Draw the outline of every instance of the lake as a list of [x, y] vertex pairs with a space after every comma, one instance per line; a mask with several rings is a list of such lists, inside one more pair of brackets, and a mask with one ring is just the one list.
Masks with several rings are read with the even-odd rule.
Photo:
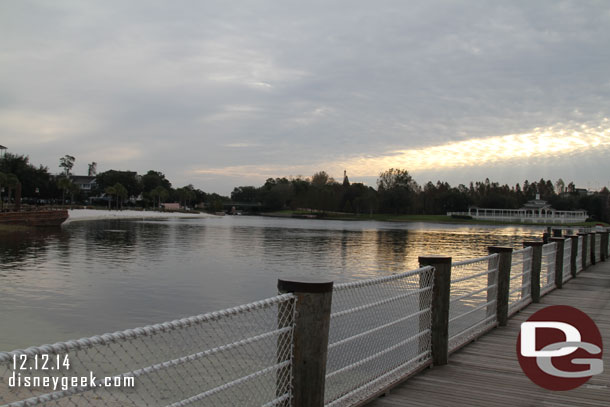
[[59, 229], [32, 229], [25, 232], [0, 232], [0, 350], [10, 350], [140, 326], [231, 307], [275, 295], [277, 279], [303, 276], [341, 282], [393, 274], [416, 268], [418, 255], [451, 255], [457, 261], [486, 255], [488, 245], [509, 245], [520, 248], [524, 240], [541, 237], [544, 228], [519, 226], [446, 225], [426, 223], [393, 223], [369, 221], [353, 222], [241, 216], [212, 218], [155, 220], [125, 220], [73, 222]]

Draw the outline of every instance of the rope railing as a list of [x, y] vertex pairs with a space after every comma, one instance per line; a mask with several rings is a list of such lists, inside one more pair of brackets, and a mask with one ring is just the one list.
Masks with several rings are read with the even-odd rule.
[[488, 328], [496, 323], [496, 307], [498, 268], [498, 253], [480, 258], [452, 263], [452, 274], [450, 294], [449, 317], [449, 352], [454, 351]]
[[[295, 295], [284, 294], [272, 298], [220, 311], [149, 326], [65, 342], [0, 353], [0, 405], [14, 407], [44, 405], [52, 401], [60, 405], [153, 405], [186, 406], [194, 403], [224, 406], [243, 405], [252, 403], [273, 405], [291, 397], [292, 336], [294, 327]], [[4, 380], [14, 374], [21, 379], [22, 386], [8, 386]], [[84, 385], [73, 386], [73, 378], [94, 377]], [[38, 362], [44, 358], [53, 362], [48, 369], [43, 369]], [[37, 382], [51, 384], [36, 387], [23, 385], [27, 379], [31, 383]], [[121, 388], [107, 387], [107, 378], [114, 384], [120, 384]], [[52, 388], [53, 382], [63, 386]]]
[[572, 278], [571, 269], [571, 264], [572, 242], [572, 238], [567, 238], [564, 242], [563, 262], [562, 275], [562, 282], [565, 282]]
[[509, 289], [509, 297], [508, 301], [509, 311], [509, 316], [517, 312], [531, 302], [531, 278], [533, 254], [533, 247], [528, 247], [523, 249], [512, 252], [511, 269]]
[[540, 296], [544, 295], [551, 291], [555, 288], [555, 269], [557, 245], [555, 242], [543, 245], [542, 250], [542, 255], [540, 279]]
[[325, 406], [348, 406], [370, 397], [374, 393], [414, 371], [427, 363], [431, 360], [430, 348], [431, 307], [433, 276], [433, 268], [428, 266], [396, 275], [350, 283], [339, 284], [334, 286], [330, 326], [326, 377]]

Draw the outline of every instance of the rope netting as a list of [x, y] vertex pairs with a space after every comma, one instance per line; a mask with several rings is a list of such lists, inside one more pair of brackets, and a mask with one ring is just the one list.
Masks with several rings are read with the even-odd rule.
[[579, 272], [583, 270], [582, 258], [583, 250], [583, 236], [578, 236], [578, 247], [576, 259], [577, 272]]
[[[291, 385], [292, 337], [294, 328], [295, 298], [291, 293], [225, 310], [115, 333], [9, 352], [0, 352], [0, 405], [13, 407], [22, 406], [186, 406], [190, 405], [239, 406], [278, 405], [291, 399]], [[11, 386], [11, 377], [20, 378], [21, 386]], [[26, 379], [31, 383], [38, 381], [42, 386], [32, 387], [24, 386]], [[74, 387], [74, 377], [79, 382]], [[108, 383], [119, 387], [108, 387]]]
[[546, 294], [555, 288], [555, 276], [556, 258], [557, 244], [554, 242], [542, 245], [541, 271], [540, 272], [540, 295], [544, 295]]
[[395, 275], [370, 280], [334, 285], [329, 340], [325, 396], [325, 406], [349, 406], [369, 397], [424, 365], [431, 360], [430, 339], [433, 268], [429, 266]]
[[456, 262], [452, 264], [452, 273], [449, 313], [449, 351], [452, 352], [478, 336], [496, 323], [498, 266], [499, 262], [499, 254], [491, 255], [471, 260]]
[[562, 282], [565, 282], [572, 278], [571, 271], [571, 262], [572, 242], [572, 238], [566, 238], [564, 242], [563, 262], [562, 277]]
[[523, 249], [514, 251], [512, 254], [510, 279], [509, 288], [509, 315], [514, 314], [531, 302], [531, 278], [533, 254], [533, 247], [528, 247]]

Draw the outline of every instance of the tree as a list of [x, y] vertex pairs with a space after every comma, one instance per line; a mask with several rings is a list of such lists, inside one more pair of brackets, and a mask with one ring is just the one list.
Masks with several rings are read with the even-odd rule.
[[65, 176], [69, 176], [74, 165], [75, 159], [76, 158], [70, 155], [65, 155], [64, 157], [60, 158], [60, 163], [58, 167], [63, 168], [64, 174]]
[[136, 172], [132, 171], [125, 171], [109, 170], [104, 172], [97, 174], [96, 178], [97, 192], [99, 193], [105, 190], [106, 187], [113, 186], [118, 183], [127, 189], [128, 197], [138, 197], [142, 191], [142, 186]]
[[159, 186], [150, 191], [149, 193], [152, 199], [158, 199], [158, 206], [157, 206], [160, 210], [161, 206], [161, 202], [166, 200], [169, 195], [169, 193], [166, 189], [161, 186]]
[[7, 176], [5, 173], [1, 172], [0, 173], [0, 210], [3, 210], [3, 203], [2, 194], [4, 186], [8, 185], [7, 184]]
[[65, 203], [65, 196], [66, 192], [70, 191], [71, 187], [73, 184], [67, 176], [63, 176], [58, 179], [57, 183], [58, 187], [62, 190], [62, 205], [66, 204]]
[[[29, 163], [29, 157], [7, 153], [0, 159], [0, 172], [7, 174], [12, 173], [18, 178], [22, 188], [22, 196], [27, 197], [38, 197], [47, 198], [56, 197], [58, 192], [56, 185], [56, 181], [50, 175], [47, 168], [42, 166], [36, 167]], [[38, 189], [38, 193], [35, 193], [36, 189]]]
[[377, 181], [380, 204], [380, 209], [384, 212], [391, 212], [396, 214], [409, 213], [414, 211], [414, 201], [415, 195], [420, 188], [407, 171], [393, 168], [381, 173]]
[[108, 201], [108, 208], [110, 211], [112, 204], [113, 196], [116, 195], [116, 191], [117, 192], [114, 186], [108, 186], [110, 187], [106, 187], [104, 191], [106, 195], [107, 195], [111, 198]]
[[88, 176], [95, 176], [97, 173], [97, 164], [96, 162], [92, 162], [92, 163], [88, 165]]
[[80, 187], [72, 182], [71, 181], [68, 188], [68, 192], [70, 195], [70, 204], [72, 205], [74, 202], [74, 196], [80, 193]]
[[167, 180], [164, 174], [160, 172], [149, 170], [146, 174], [141, 177], [142, 187], [144, 192], [149, 192], [156, 188], [160, 186], [167, 190], [170, 190], [172, 186], [169, 180]]
[[257, 196], [257, 189], [253, 186], [241, 186], [239, 187], [235, 187], [231, 194], [231, 200], [235, 202], [247, 203], [251, 203], [256, 202]]
[[117, 209], [122, 209], [122, 205], [124, 201], [128, 196], [128, 192], [126, 188], [121, 184], [120, 183], [116, 183], [113, 187], [117, 198]]
[[394, 188], [405, 188], [413, 192], [417, 189], [417, 185], [410, 175], [407, 170], [403, 170], [391, 168], [391, 169], [381, 173], [377, 181], [378, 189], [383, 190], [390, 190]]
[[327, 184], [332, 182], [332, 178], [324, 171], [321, 171], [316, 173], [312, 176], [311, 183], [312, 185], [320, 187], [327, 185]]

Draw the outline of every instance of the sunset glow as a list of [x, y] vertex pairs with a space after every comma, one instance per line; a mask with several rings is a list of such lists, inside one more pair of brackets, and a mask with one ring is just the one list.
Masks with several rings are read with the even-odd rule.
[[247, 178], [258, 177], [277, 177], [301, 174], [307, 176], [317, 171], [324, 170], [335, 176], [340, 175], [345, 168], [351, 176], [360, 177], [376, 176], [381, 172], [390, 168], [403, 168], [411, 171], [465, 167], [488, 166], [530, 159], [546, 159], [572, 156], [610, 147], [610, 127], [607, 118], [599, 126], [591, 127], [584, 125], [571, 127], [567, 126], [534, 129], [528, 133], [482, 138], [477, 138], [420, 148], [389, 151], [385, 154], [372, 157], [359, 157], [333, 162], [320, 162], [313, 165], [294, 165], [290, 166], [274, 165], [255, 165], [233, 166], [218, 168], [201, 168], [192, 172], [203, 175], [227, 175]]

